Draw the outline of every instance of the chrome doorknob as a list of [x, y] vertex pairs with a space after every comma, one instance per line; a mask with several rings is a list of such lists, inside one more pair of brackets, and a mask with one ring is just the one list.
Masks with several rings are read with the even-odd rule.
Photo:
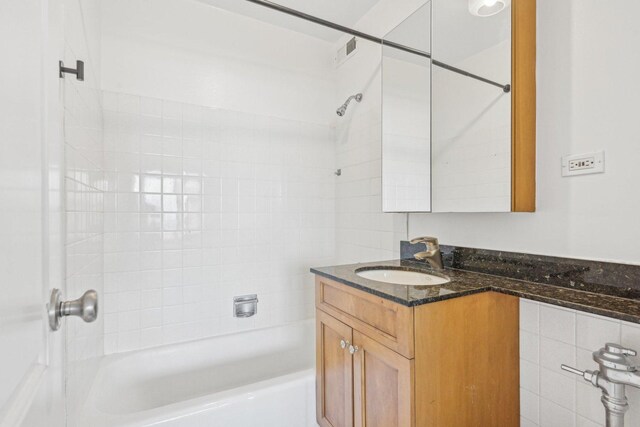
[[349, 341], [345, 341], [343, 338], [340, 342], [340, 347], [343, 349], [348, 348], [346, 347], [350, 345]]
[[72, 316], [77, 316], [86, 322], [92, 322], [96, 320], [98, 315], [98, 293], [94, 290], [88, 290], [78, 299], [70, 301], [61, 301], [62, 296], [61, 291], [57, 289], [53, 289], [48, 307], [49, 322], [52, 330], [58, 330], [60, 326], [61, 317]]
[[349, 348], [349, 353], [353, 355], [354, 354], [359, 351], [359, 347], [357, 346], [350, 345]]
[[78, 299], [71, 301], [62, 302], [60, 306], [60, 311], [62, 316], [77, 316], [86, 322], [92, 322], [97, 319], [98, 307], [98, 298], [96, 290], [88, 290]]

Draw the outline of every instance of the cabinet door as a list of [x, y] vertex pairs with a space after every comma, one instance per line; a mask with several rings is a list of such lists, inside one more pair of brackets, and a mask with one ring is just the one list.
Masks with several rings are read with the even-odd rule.
[[520, 425], [519, 408], [519, 301], [517, 297], [491, 292], [487, 292], [419, 306], [415, 310], [416, 325], [425, 325], [416, 335], [416, 385], [416, 422], [421, 427], [516, 427]]
[[[317, 309], [316, 314], [316, 386], [317, 420], [321, 427], [353, 427], [353, 359], [349, 351], [349, 345], [352, 341], [352, 329], [334, 318]], [[343, 348], [342, 341], [347, 345]]]
[[391, 350], [363, 334], [357, 331], [353, 331], [353, 342], [357, 349], [354, 354], [354, 427], [414, 427], [414, 362]]

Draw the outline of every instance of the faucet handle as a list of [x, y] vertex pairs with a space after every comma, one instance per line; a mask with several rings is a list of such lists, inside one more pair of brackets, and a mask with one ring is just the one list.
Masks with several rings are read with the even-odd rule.
[[413, 244], [423, 243], [429, 246], [430, 244], [435, 246], [436, 247], [440, 246], [439, 245], [438, 240], [436, 237], [425, 236], [423, 237], [418, 237], [410, 240], [410, 243]]
[[599, 374], [597, 371], [595, 372], [587, 370], [583, 371], [576, 368], [571, 367], [567, 365], [562, 364], [561, 369], [566, 371], [583, 377], [585, 381], [590, 382], [592, 385], [597, 386], [597, 381]]
[[582, 371], [578, 369], [567, 365], [561, 364], [561, 369], [574, 374], [582, 376], [584, 375], [584, 371]]

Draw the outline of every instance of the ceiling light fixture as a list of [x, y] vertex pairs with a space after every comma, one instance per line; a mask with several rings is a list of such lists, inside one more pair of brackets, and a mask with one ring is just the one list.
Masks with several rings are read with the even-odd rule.
[[469, 0], [469, 11], [472, 15], [482, 17], [486, 17], [494, 15], [498, 13], [507, 8], [510, 4], [512, 0]]

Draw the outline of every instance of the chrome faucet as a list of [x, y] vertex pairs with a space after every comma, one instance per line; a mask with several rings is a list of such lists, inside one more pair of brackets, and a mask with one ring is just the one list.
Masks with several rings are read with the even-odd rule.
[[441, 270], [444, 269], [443, 263], [442, 256], [437, 238], [433, 237], [419, 237], [411, 240], [410, 243], [413, 244], [424, 243], [426, 247], [426, 251], [419, 252], [414, 254], [414, 258], [419, 261], [425, 261], [429, 263], [431, 267], [437, 270]]
[[629, 407], [625, 391], [625, 385], [640, 388], [640, 367], [632, 362], [628, 356], [637, 356], [637, 351], [625, 348], [617, 344], [607, 343], [605, 347], [593, 353], [593, 359], [598, 364], [600, 369], [595, 371], [583, 371], [564, 365], [560, 365], [563, 370], [582, 376], [588, 382], [602, 390], [602, 396], [601, 400], [605, 408], [607, 427], [624, 427], [624, 416]]

